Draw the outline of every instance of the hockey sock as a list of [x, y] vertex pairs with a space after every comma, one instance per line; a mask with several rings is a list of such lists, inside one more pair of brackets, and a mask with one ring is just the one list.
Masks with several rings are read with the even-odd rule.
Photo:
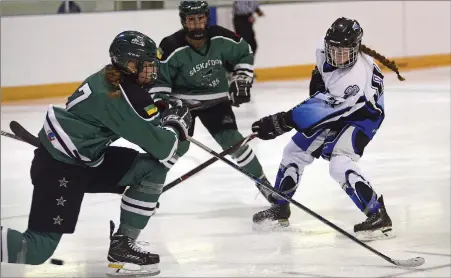
[[118, 233], [129, 237], [135, 240], [139, 235], [140, 231], [146, 226], [151, 216], [154, 214], [157, 203], [163, 187], [163, 184], [156, 184], [144, 181], [141, 183], [147, 185], [131, 186], [122, 197], [121, 208], [120, 225], [118, 229]]
[[376, 212], [381, 205], [377, 200], [377, 195], [367, 180], [362, 176], [361, 171], [357, 164], [350, 158], [344, 155], [338, 155], [331, 158], [329, 168], [331, 176], [341, 185], [343, 189], [360, 210], [368, 216]]
[[36, 232], [28, 230], [23, 233], [2, 226], [2, 262], [21, 264], [38, 265], [43, 263], [50, 258], [56, 249], [63, 234], [57, 233], [50, 233]]
[[[300, 175], [299, 174], [299, 168], [295, 163], [291, 163], [286, 166], [280, 165], [276, 178], [275, 185], [275, 190], [282, 193], [291, 198], [296, 191], [299, 180]], [[287, 201], [279, 197], [275, 194], [272, 194], [276, 204], [281, 205], [288, 204]]]
[[345, 191], [350, 197], [360, 210], [368, 216], [372, 215], [374, 213], [378, 210], [381, 205], [381, 203], [377, 201], [377, 196], [368, 181], [367, 181], [359, 174], [353, 170], [349, 170], [345, 172], [346, 182], [342, 186]]
[[[255, 154], [250, 146], [246, 144], [240, 148], [232, 154], [232, 158], [234, 159], [238, 166], [244, 169], [253, 175], [260, 179], [264, 178], [264, 175], [262, 167]], [[214, 135], [214, 137], [217, 142], [222, 148], [224, 150], [231, 147], [237, 143], [245, 138], [236, 130], [225, 130]]]
[[151, 216], [155, 213], [155, 209], [160, 195], [161, 195], [166, 176], [169, 169], [151, 157], [145, 154], [139, 154], [137, 160], [134, 165], [120, 181], [119, 186], [129, 186], [128, 190], [122, 195], [121, 205], [120, 224], [117, 233], [135, 239], [139, 236], [140, 231], [145, 228]]

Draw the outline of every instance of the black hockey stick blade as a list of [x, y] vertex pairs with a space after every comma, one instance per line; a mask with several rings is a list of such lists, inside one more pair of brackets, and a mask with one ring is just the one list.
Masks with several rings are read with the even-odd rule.
[[25, 142], [24, 140], [23, 140], [19, 137], [11, 133], [1, 130], [1, 135], [7, 137], [17, 140]]
[[29, 132], [21, 125], [16, 121], [11, 121], [10, 124], [10, 128], [13, 133], [23, 141], [28, 143], [36, 147], [39, 147], [40, 143], [38, 138], [33, 135]]
[[394, 260], [378, 251], [366, 244], [359, 240], [355, 237], [349, 233], [333, 223], [296, 201], [282, 193], [275, 190], [271, 185], [264, 181], [256, 177], [244, 169], [242, 169], [237, 165], [225, 158], [220, 156], [220, 155], [198, 141], [193, 138], [188, 136], [187, 140], [204, 150], [243, 174], [262, 186], [267, 190], [274, 194], [279, 196], [290, 203], [332, 228], [336, 231], [352, 240], [353, 241], [363, 247], [387, 261], [395, 265], [405, 267], [418, 267], [425, 263], [425, 259], [421, 257], [412, 258], [407, 260]]

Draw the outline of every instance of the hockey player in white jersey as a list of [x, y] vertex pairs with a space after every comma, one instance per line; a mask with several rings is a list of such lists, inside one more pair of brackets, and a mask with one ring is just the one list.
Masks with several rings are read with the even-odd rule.
[[[329, 161], [329, 172], [332, 178], [337, 181], [356, 205], [367, 217], [366, 221], [354, 226], [355, 235], [363, 240], [369, 240], [394, 237], [391, 219], [387, 213], [382, 195], [377, 195], [370, 183], [357, 165], [358, 160], [362, 155], [367, 144], [373, 139], [384, 119], [384, 97], [383, 74], [374, 61], [372, 56], [397, 73], [399, 80], [404, 80], [400, 75], [395, 64], [361, 43], [363, 31], [356, 19], [339, 18], [331, 26], [317, 51], [316, 65], [310, 85], [310, 98], [288, 111], [265, 117], [252, 124], [252, 131], [258, 133], [258, 137], [264, 140], [270, 140], [295, 128], [297, 132], [285, 148], [274, 188], [292, 198], [299, 183], [305, 167], [313, 162], [315, 158], [321, 157]], [[261, 224], [268, 221], [273, 225], [285, 227], [289, 225], [290, 210], [288, 202], [273, 194], [271, 208], [257, 213], [253, 218], [254, 223]]]

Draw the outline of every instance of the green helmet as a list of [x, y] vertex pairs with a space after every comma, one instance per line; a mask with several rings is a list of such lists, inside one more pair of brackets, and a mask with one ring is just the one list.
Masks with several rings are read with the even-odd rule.
[[[159, 61], [158, 57], [159, 53], [155, 42], [147, 36], [137, 31], [125, 31], [120, 33], [115, 37], [110, 46], [109, 51], [112, 63], [116, 67], [123, 72], [129, 75], [138, 75], [143, 69], [144, 62], [149, 62], [154, 64], [157, 70], [159, 67]], [[128, 66], [130, 61], [136, 62], [138, 72], [133, 72]], [[157, 72], [154, 71], [151, 76], [154, 81], [157, 77]]]
[[188, 37], [199, 40], [204, 38], [206, 33], [207, 26], [203, 29], [188, 30], [186, 26], [186, 17], [190, 15], [204, 14], [207, 18], [207, 23], [210, 15], [208, 3], [205, 1], [181, 1], [179, 8], [179, 14], [181, 22]]

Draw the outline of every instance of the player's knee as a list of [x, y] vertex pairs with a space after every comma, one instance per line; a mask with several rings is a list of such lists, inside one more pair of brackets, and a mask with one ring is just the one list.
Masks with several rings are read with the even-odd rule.
[[144, 154], [139, 154], [137, 159], [133, 167], [120, 182], [121, 185], [127, 185], [131, 187], [148, 187], [149, 184], [154, 185], [157, 191], [160, 190], [165, 181], [167, 174], [169, 170], [166, 166], [152, 158], [148, 155]]
[[345, 174], [347, 170], [355, 168], [353, 167], [353, 163], [354, 164], [350, 158], [346, 156], [342, 155], [337, 155], [339, 156], [334, 156], [330, 159], [329, 166], [329, 173], [330, 175], [333, 179], [341, 184], [341, 183], [345, 182], [346, 179]]
[[290, 177], [295, 183], [296, 185], [299, 181], [300, 171], [299, 166], [293, 163], [287, 165], [282, 168], [283, 172], [283, 178], [287, 178]]

